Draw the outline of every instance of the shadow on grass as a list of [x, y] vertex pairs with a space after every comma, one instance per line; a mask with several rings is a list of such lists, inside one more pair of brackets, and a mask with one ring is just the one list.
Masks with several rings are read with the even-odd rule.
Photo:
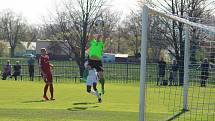
[[25, 101], [21, 103], [29, 103], [42, 102], [47, 102], [44, 100], [34, 100], [30, 101]]
[[166, 121], [171, 121], [179, 117], [183, 114], [187, 112], [188, 111], [190, 110], [180, 110], [182, 111], [178, 112], [172, 116], [165, 120]]
[[100, 106], [85, 106], [83, 107], [77, 107], [69, 108], [66, 110], [73, 111], [81, 111], [86, 110], [92, 108], [96, 108]]
[[97, 103], [85, 102], [81, 102], [79, 103], [73, 103], [73, 105], [86, 105], [95, 104]]

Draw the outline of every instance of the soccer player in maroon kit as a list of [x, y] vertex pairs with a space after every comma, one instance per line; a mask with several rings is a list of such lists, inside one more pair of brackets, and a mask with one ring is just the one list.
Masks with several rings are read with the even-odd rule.
[[49, 88], [51, 96], [50, 100], [55, 100], [53, 94], [54, 90], [53, 86], [53, 82], [51, 69], [53, 68], [53, 65], [49, 63], [49, 55], [48, 57], [47, 52], [45, 48], [41, 48], [41, 55], [39, 59], [39, 66], [41, 73], [42, 77], [44, 80], [46, 84], [45, 83], [44, 92], [43, 98], [46, 100], [49, 100], [49, 98], [48, 98], [46, 93], [47, 93], [48, 88]]

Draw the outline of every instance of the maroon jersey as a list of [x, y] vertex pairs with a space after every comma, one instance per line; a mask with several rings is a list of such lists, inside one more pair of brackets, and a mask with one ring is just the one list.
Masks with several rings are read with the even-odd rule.
[[49, 60], [49, 56], [47, 55], [43, 56], [42, 54], [39, 59], [39, 63], [41, 68], [43, 72], [47, 74], [47, 73], [51, 73], [51, 70]]

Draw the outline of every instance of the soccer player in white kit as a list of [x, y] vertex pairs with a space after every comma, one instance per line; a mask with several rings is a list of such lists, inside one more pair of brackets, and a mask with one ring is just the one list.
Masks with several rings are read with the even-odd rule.
[[[95, 68], [91, 68], [91, 67], [88, 63], [88, 61], [86, 61], [85, 64], [85, 68], [88, 69], [88, 74], [86, 83], [87, 87], [87, 92], [96, 96], [97, 96], [99, 104], [100, 102], [101, 104], [102, 100], [101, 97], [98, 92], [97, 88], [97, 84], [98, 80], [97, 73]], [[94, 91], [91, 90], [91, 86], [93, 86], [93, 89]]]

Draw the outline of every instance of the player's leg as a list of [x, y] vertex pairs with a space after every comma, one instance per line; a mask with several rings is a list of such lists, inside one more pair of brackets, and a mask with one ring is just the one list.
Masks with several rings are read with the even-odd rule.
[[97, 93], [91, 90], [91, 85], [87, 85], [87, 92], [90, 94], [97, 96], [96, 94]]
[[93, 85], [93, 89], [95, 93], [96, 97], [97, 95], [98, 101], [99, 102], [103, 101], [102, 100], [101, 97], [98, 92], [97, 87], [97, 82], [94, 82]]
[[168, 85], [171, 86], [172, 86], [172, 83], [174, 83], [173, 79], [169, 79], [170, 84]]
[[207, 81], [209, 76], [209, 72], [206, 72], [205, 78], [204, 81], [204, 86], [206, 86], [206, 81]]
[[159, 85], [160, 77], [160, 75], [157, 75], [157, 87]]
[[34, 67], [31, 72], [31, 80], [34, 81]]
[[29, 67], [29, 71], [28, 69], [30, 80], [30, 81], [34, 81], [32, 79], [32, 69], [30, 64]]
[[91, 85], [87, 85], [87, 92], [90, 93], [91, 93]]
[[161, 83], [162, 78], [160, 74], [159, 73], [158, 80], [158, 84], [156, 85], [160, 85]]
[[173, 79], [172, 77], [173, 81], [173, 85], [177, 85], [177, 72], [173, 71], [173, 77], [172, 75]]
[[88, 79], [87, 80], [86, 84], [87, 86], [87, 92], [91, 94], [96, 96], [95, 92], [91, 90], [92, 81]]
[[202, 88], [203, 85], [205, 76], [204, 72], [201, 72], [201, 81], [200, 84]]
[[49, 99], [54, 100], [55, 100], [54, 97], [54, 90], [53, 83], [51, 83], [50, 86], [50, 90], [51, 98]]
[[98, 73], [99, 83], [100, 81], [102, 93], [103, 95], [105, 92], [105, 84], [104, 71], [102, 63], [102, 61], [98, 60], [100, 61], [97, 61], [96, 65], [97, 65], [96, 69]]
[[29, 72], [30, 80], [33, 81], [33, 76], [32, 72]]
[[101, 72], [98, 72], [99, 81], [101, 85], [102, 94], [104, 94], [105, 90], [105, 80], [103, 76], [103, 71], [99, 71]]
[[13, 77], [14, 75], [15, 80], [17, 80], [17, 76], [18, 76], [17, 72], [14, 72]]
[[49, 86], [50, 85], [46, 83], [44, 87], [44, 92], [43, 97], [45, 100], [49, 100], [47, 96], [47, 91]]
[[163, 79], [162, 75], [158, 75], [160, 76], [159, 79], [159, 85], [162, 85], [162, 81]]
[[49, 89], [51, 96], [50, 100], [55, 100], [54, 97], [54, 92], [53, 81], [52, 74], [48, 74], [47, 77], [47, 82], [49, 85]]
[[2, 80], [6, 80], [6, 73], [4, 71], [2, 75]]
[[42, 74], [41, 75], [45, 83], [44, 90], [43, 98], [46, 100], [49, 100], [47, 96], [47, 92], [49, 85], [47, 82], [47, 77]]
[[[101, 102], [101, 99], [99, 95], [95, 84], [91, 84], [94, 82], [88, 79], [87, 82], [87, 92], [98, 97], [99, 102]], [[91, 85], [93, 85], [93, 89], [97, 91], [92, 91], [91, 89]]]

